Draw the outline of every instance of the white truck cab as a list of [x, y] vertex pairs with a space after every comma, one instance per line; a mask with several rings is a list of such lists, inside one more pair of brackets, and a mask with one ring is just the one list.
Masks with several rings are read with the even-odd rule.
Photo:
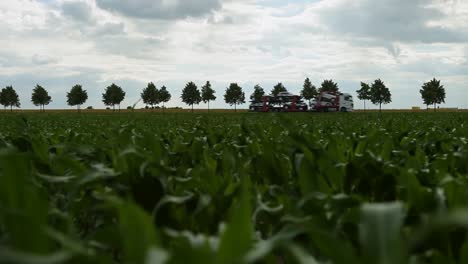
[[351, 94], [343, 93], [336, 94], [323, 92], [315, 99], [311, 100], [310, 107], [311, 111], [324, 112], [332, 112], [336, 111], [345, 112], [352, 112], [354, 108], [353, 98]]

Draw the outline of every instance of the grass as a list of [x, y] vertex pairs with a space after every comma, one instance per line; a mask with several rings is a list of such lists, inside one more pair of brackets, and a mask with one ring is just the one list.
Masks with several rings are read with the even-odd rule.
[[326, 114], [304, 113], [287, 114], [223, 113], [164, 113], [126, 112], [111, 114], [100, 112], [79, 115], [71, 112], [47, 112], [43, 113], [0, 113], [0, 263], [344, 263], [468, 263], [467, 225], [468, 221], [468, 113], [379, 113]]

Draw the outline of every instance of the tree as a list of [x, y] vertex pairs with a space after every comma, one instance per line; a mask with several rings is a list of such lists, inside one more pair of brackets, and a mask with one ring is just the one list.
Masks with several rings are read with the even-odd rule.
[[51, 96], [49, 96], [47, 91], [41, 86], [40, 85], [36, 85], [36, 86], [33, 90], [31, 101], [36, 106], [40, 106], [41, 111], [45, 111], [44, 107], [50, 103], [52, 101]]
[[265, 94], [264, 89], [258, 84], [254, 86], [254, 91], [252, 95], [250, 96], [250, 100], [254, 103], [259, 103], [263, 101], [263, 97]]
[[306, 78], [304, 82], [302, 92], [301, 90], [301, 95], [304, 99], [309, 100], [310, 100], [316, 97], [318, 94], [316, 87], [312, 84], [309, 78]]
[[225, 100], [225, 102], [231, 105], [231, 106], [234, 105], [235, 111], [237, 111], [236, 106], [239, 104], [245, 103], [245, 93], [243, 92], [241, 87], [236, 83], [231, 83], [229, 87], [230, 88], [227, 88], [224, 96]]
[[273, 96], [277, 96], [280, 92], [287, 92], [287, 90], [281, 82], [277, 83], [279, 84], [276, 84], [271, 92], [271, 93]]
[[8, 87], [2, 89], [0, 92], [0, 104], [2, 104], [5, 108], [6, 110], [6, 107], [10, 107], [10, 111], [12, 111], [12, 108], [15, 107], [20, 107], [20, 102], [19, 97], [15, 90], [14, 90], [12, 86], [6, 86]]
[[154, 109], [154, 105], [155, 105], [159, 104], [160, 100], [159, 96], [159, 92], [155, 85], [151, 82], [149, 83], [148, 83], [147, 87], [143, 89], [142, 94], [141, 92], [141, 97], [143, 101], [146, 105], [151, 105], [152, 109]]
[[184, 103], [191, 106], [191, 110], [193, 114], [193, 105], [195, 104], [199, 104], [201, 101], [201, 95], [199, 90], [195, 83], [191, 82], [188, 82], [182, 92], [181, 98]]
[[420, 91], [423, 101], [427, 106], [432, 105], [434, 105], [434, 111], [436, 111], [436, 108], [437, 104], [445, 103], [445, 100], [446, 94], [444, 86], [440, 84], [440, 80], [436, 80], [435, 78], [428, 82], [424, 83], [421, 90]]
[[67, 93], [67, 101], [68, 105], [73, 106], [77, 106], [77, 108], [78, 112], [80, 112], [80, 108], [82, 104], [83, 104], [87, 101], [88, 97], [87, 91], [82, 89], [82, 86], [77, 84], [71, 88], [70, 92]]
[[120, 105], [123, 100], [124, 100], [125, 96], [126, 93], [122, 90], [122, 88], [113, 83], [109, 86], [106, 89], [104, 94], [102, 94], [103, 102], [106, 106], [111, 106], [113, 107], [113, 111], [115, 111], [115, 105], [118, 105], [120, 112]]
[[4, 90], [6, 89], [4, 87], [0, 92], [0, 103], [2, 106], [3, 104], [5, 111], [8, 104], [8, 101], [6, 96], [7, 96]]
[[202, 86], [201, 93], [201, 97], [203, 102], [208, 104], [208, 113], [209, 111], [209, 102], [212, 101], [216, 100], [215, 92], [211, 87], [211, 85], [209, 81], [208, 80], [204, 86]]
[[376, 105], [378, 104], [379, 106], [379, 112], [381, 112], [381, 108], [382, 104], [387, 104], [391, 102], [392, 101], [391, 97], [391, 93], [390, 91], [380, 79], [378, 79], [373, 83], [370, 89], [370, 99], [372, 103]]
[[370, 100], [371, 98], [371, 88], [367, 83], [361, 82], [361, 89], [360, 89], [356, 91], [358, 99], [363, 100], [364, 102], [364, 110], [366, 110], [366, 100]]
[[320, 93], [324, 92], [331, 93], [335, 93], [335, 94], [339, 92], [338, 84], [334, 82], [330, 79], [331, 80], [325, 80], [323, 81], [319, 90]]
[[165, 86], [162, 86], [159, 92], [159, 101], [163, 103], [163, 112], [165, 111], [165, 107], [164, 104], [170, 100], [171, 99], [171, 95]]

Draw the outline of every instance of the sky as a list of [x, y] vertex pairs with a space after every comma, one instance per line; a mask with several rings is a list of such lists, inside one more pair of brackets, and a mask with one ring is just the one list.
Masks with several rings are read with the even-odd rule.
[[[447, 95], [445, 107], [468, 108], [468, 0], [461, 0], [131, 0], [0, 0], [0, 87], [12, 85], [19, 94], [23, 109], [35, 108], [30, 101], [32, 90], [37, 83], [48, 89], [53, 101], [47, 108], [66, 109], [66, 94], [74, 84], [80, 84], [88, 91], [89, 99], [85, 105], [103, 109], [102, 94], [105, 88], [114, 82], [127, 92], [122, 107], [133, 105], [148, 82], [153, 82], [159, 87], [165, 85], [173, 96], [168, 106], [185, 106], [180, 99], [181, 91], [187, 82], [193, 81], [200, 87], [209, 80], [216, 91], [217, 100], [209, 105], [215, 108], [230, 108], [224, 102], [224, 93], [230, 82], [236, 82], [243, 88], [247, 97], [252, 93], [254, 85], [259, 83], [268, 93], [276, 83], [282, 82], [290, 92], [299, 93], [307, 76], [317, 88], [324, 79], [332, 79], [338, 83], [340, 90], [354, 95], [361, 82], [371, 82], [380, 78], [392, 91], [392, 102], [383, 108], [409, 108], [413, 106], [423, 106], [419, 91], [422, 84], [433, 78], [440, 79], [446, 90]], [[362, 108], [363, 104], [355, 97], [355, 108]], [[202, 102], [197, 108], [206, 108]]]

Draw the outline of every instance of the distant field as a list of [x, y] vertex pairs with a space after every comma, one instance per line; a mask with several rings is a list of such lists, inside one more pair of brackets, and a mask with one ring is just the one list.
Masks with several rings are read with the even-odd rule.
[[339, 264], [382, 263], [467, 263], [468, 183], [468, 113], [375, 113], [297, 113], [293, 114], [237, 113], [227, 110], [215, 110], [211, 113], [135, 112], [114, 113], [101, 110], [79, 115], [70, 110], [54, 110], [41, 114], [33, 112], [9, 113], [0, 112], [0, 257], [7, 263], [335, 263]]

